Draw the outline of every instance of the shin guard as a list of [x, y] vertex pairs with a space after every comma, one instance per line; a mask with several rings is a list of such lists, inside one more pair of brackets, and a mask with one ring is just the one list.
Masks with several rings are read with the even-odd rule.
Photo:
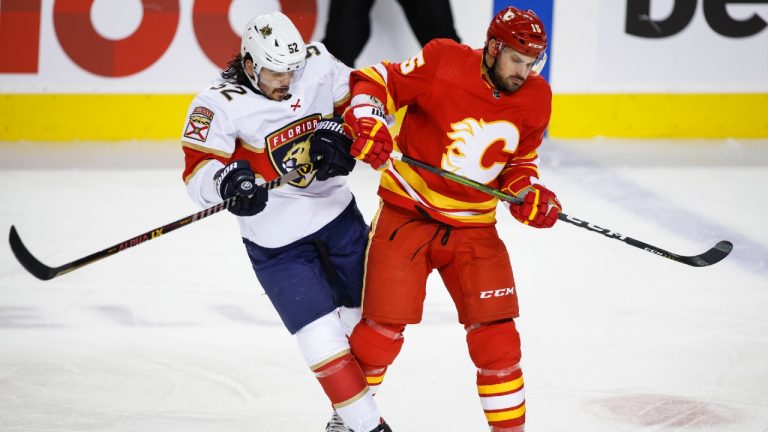
[[388, 366], [392, 364], [402, 348], [403, 342], [403, 331], [406, 325], [400, 324], [380, 324], [364, 318], [355, 328], [350, 338], [350, 344], [354, 355], [357, 359], [365, 375], [368, 385], [375, 394], [382, 382]]

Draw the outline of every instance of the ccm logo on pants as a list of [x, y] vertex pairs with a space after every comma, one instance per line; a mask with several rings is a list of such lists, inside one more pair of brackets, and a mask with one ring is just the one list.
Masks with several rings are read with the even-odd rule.
[[495, 290], [483, 291], [480, 292], [480, 299], [484, 299], [496, 297], [500, 297], [514, 294], [514, 287], [509, 288], [504, 288]]

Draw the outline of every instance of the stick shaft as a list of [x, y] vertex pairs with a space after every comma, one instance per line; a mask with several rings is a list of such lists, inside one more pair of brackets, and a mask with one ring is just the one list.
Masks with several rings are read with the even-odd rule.
[[[697, 267], [707, 266], [715, 263], [725, 258], [731, 251], [733, 247], [732, 243], [724, 240], [717, 243], [713, 248], [702, 254], [694, 256], [682, 256], [665, 250], [641, 241], [579, 219], [561, 212], [557, 215], [559, 220], [584, 229], [601, 234], [609, 238], [615, 239], [658, 256]], [[393, 152], [391, 158], [425, 170], [437, 175], [486, 193], [513, 204], [519, 204], [523, 202], [519, 197], [505, 193], [481, 183], [440, 168], [435, 167], [397, 152]]]
[[[57, 267], [50, 267], [44, 264], [32, 255], [22, 242], [15, 227], [11, 226], [9, 234], [9, 243], [14, 254], [23, 267], [36, 277], [42, 280], [48, 280], [75, 270], [138, 245], [154, 239], [229, 208], [234, 202], [237, 197], [232, 197], [220, 203], [165, 225], [150, 230], [135, 236], [102, 250]], [[313, 164], [305, 164], [259, 187], [269, 190], [282, 186], [310, 172]]]

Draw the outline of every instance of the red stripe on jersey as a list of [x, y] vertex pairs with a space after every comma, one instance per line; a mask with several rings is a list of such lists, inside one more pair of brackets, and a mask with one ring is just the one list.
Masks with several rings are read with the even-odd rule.
[[182, 146], [185, 157], [185, 168], [182, 174], [183, 181], [188, 182], [189, 178], [201, 165], [204, 161], [213, 159], [217, 160], [224, 164], [228, 163], [228, 159], [223, 157], [214, 155], [210, 153], [204, 152], [186, 146]]

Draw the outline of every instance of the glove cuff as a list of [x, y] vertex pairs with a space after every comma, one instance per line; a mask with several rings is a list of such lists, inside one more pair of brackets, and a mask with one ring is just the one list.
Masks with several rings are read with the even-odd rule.
[[[238, 160], [236, 161], [232, 161], [223, 168], [217, 171], [214, 176], [214, 182], [216, 191], [222, 199], [226, 199], [234, 194], [233, 185], [229, 183], [237, 171], [244, 171], [251, 174], [252, 178], [252, 172], [249, 162], [246, 160]], [[253, 185], [253, 181], [251, 181], [251, 188]]]
[[534, 177], [530, 176], [524, 176], [516, 179], [502, 186], [501, 191], [518, 197], [522, 199], [524, 194], [525, 190], [530, 188], [539, 180]]
[[315, 133], [316, 132], [323, 130], [329, 131], [344, 135], [351, 139], [352, 139], [348, 132], [344, 126], [343, 122], [330, 119], [324, 119], [319, 121], [315, 129]]
[[356, 120], [365, 117], [371, 117], [382, 123], [387, 124], [384, 111], [375, 105], [371, 104], [358, 104], [360, 105], [351, 106], [345, 111], [344, 116], [346, 122], [353, 123], [347, 120]]

